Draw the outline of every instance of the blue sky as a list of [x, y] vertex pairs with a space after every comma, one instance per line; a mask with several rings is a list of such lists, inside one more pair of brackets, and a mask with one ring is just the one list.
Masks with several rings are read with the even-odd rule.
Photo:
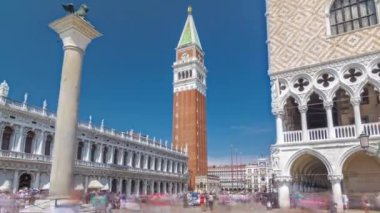
[[[123, 131], [132, 129], [160, 138], [171, 140], [172, 122], [172, 64], [175, 58], [175, 49], [187, 16], [187, 5], [192, 4], [194, 17], [203, 48], [206, 54], [205, 62], [209, 72], [207, 81], [208, 87], [207, 95], [208, 145], [209, 161], [216, 162], [229, 161], [230, 145], [234, 145], [246, 161], [256, 156], [269, 154], [269, 145], [274, 142], [275, 134], [274, 120], [270, 108], [270, 87], [267, 72], [267, 60], [265, 10], [265, 0], [231, 0], [206, 1], [202, 0], [185, 1], [163, 0], [158, 1], [152, 0], [127, 1], [123, 0], [92, 0], [90, 1], [72, 1], [77, 5], [86, 2], [90, 9], [88, 19], [104, 36], [93, 41], [87, 50], [83, 69], [81, 99], [80, 104], [80, 120], [87, 121], [89, 115], [93, 115], [93, 122], [99, 124], [101, 119], [105, 118], [105, 126]], [[25, 92], [29, 92], [29, 104], [41, 106], [43, 99], [47, 99], [49, 110], [55, 111], [58, 99], [58, 92], [63, 55], [61, 42], [58, 37], [47, 25], [65, 14], [61, 7], [62, 1], [33, 1], [13, 0], [4, 2], [0, 10], [0, 23], [2, 30], [0, 37], [2, 44], [0, 54], [0, 80], [7, 80], [11, 88], [10, 98], [22, 101]]]

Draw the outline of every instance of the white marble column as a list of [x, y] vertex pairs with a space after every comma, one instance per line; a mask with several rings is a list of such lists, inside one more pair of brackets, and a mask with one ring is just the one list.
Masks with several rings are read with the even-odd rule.
[[124, 155], [125, 150], [121, 149], [119, 149], [118, 158], [118, 165], [123, 165], [123, 161]]
[[85, 152], [84, 150], [83, 160], [89, 162], [90, 162], [91, 158], [90, 159], [91, 155], [90, 157], [91, 153], [91, 142], [89, 141], [85, 141], [83, 142], [84, 144], [84, 148]]
[[333, 121], [333, 117], [332, 113], [333, 103], [331, 102], [325, 102], [324, 105], [324, 107], [326, 111], [327, 120], [328, 132], [329, 135], [328, 135], [330, 139], [334, 139], [336, 137], [335, 134]]
[[104, 146], [103, 144], [98, 144], [97, 147], [97, 155], [96, 162], [98, 163], [102, 163], [103, 156], [103, 152]]
[[146, 195], [147, 195], [148, 183], [148, 181], [147, 180], [143, 180], [143, 193], [141, 194]]
[[167, 159], [164, 159], [163, 164], [163, 172], [167, 172]]
[[19, 171], [17, 170], [14, 171], [13, 182], [13, 193], [16, 193], [18, 191], [19, 183]]
[[154, 171], [155, 169], [155, 165], [156, 167], [155, 162], [156, 162], [155, 159], [156, 159], [155, 156], [152, 156], [151, 161], [151, 165], [150, 169]]
[[157, 193], [161, 193], [161, 181], [157, 181]]
[[46, 133], [43, 131], [42, 131], [37, 135], [36, 144], [36, 149], [35, 153], [39, 155], [43, 155], [45, 154], [44, 151], [45, 144], [46, 138]]
[[75, 156], [75, 151], [77, 140], [78, 111], [80, 92], [80, 87], [82, 68], [83, 58], [87, 45], [95, 38], [102, 35], [94, 29], [94, 27], [83, 19], [75, 15], [69, 15], [55, 21], [49, 25], [54, 31], [58, 33], [63, 42], [64, 56], [63, 62], [56, 122], [55, 129], [55, 136], [54, 140], [55, 146], [52, 157], [52, 164], [50, 182], [50, 189], [49, 194], [52, 196], [68, 196], [72, 189], [72, 184]]
[[290, 176], [281, 176], [283, 177], [278, 177], [276, 181], [277, 181], [278, 187], [279, 204], [280, 208], [285, 209], [291, 208], [290, 207], [290, 188], [291, 180], [292, 180]]
[[148, 155], [144, 155], [144, 169], [150, 169], [148, 168], [149, 164], [148, 166], [148, 160], [149, 156]]
[[39, 189], [40, 181], [40, 172], [36, 172], [35, 175], [33, 186], [33, 188], [38, 189]]
[[275, 111], [274, 114], [276, 118], [276, 142], [277, 144], [281, 144], [284, 143], [283, 125], [283, 118], [284, 112], [282, 111]]
[[19, 126], [15, 127], [15, 133], [14, 142], [12, 148], [13, 148], [12, 151], [19, 152], [23, 152], [22, 148], [22, 144], [25, 139], [24, 128], [23, 126]]
[[123, 182], [122, 178], [118, 178], [118, 187], [117, 192], [120, 192], [121, 194], [122, 190], [122, 182]]
[[309, 141], [308, 129], [307, 118], [307, 113], [306, 115], [308, 108], [307, 106], [299, 106], [299, 111], [301, 115], [301, 121], [302, 129], [303, 141]]
[[329, 177], [328, 177], [331, 183], [332, 190], [333, 196], [334, 201], [337, 205], [338, 212], [343, 212], [342, 192], [341, 185], [341, 181], [343, 180], [343, 176], [341, 175], [329, 175]]
[[115, 149], [112, 145], [111, 148], [110, 146], [107, 154], [107, 163], [109, 164], [113, 164], [114, 150]]
[[174, 194], [172, 193], [173, 187], [173, 186], [172, 182], [168, 183], [169, 184], [169, 188], [168, 186], [169, 190], [168, 194]]
[[161, 158], [158, 158], [158, 164], [157, 171], [161, 171], [161, 168], [162, 164], [161, 166], [162, 162]]
[[133, 153], [130, 151], [128, 151], [127, 161], [127, 165], [130, 167], [132, 167], [132, 161]]
[[356, 132], [356, 136], [359, 136], [363, 131], [361, 117], [360, 107], [361, 99], [360, 97], [354, 97], [352, 98], [351, 99], [351, 103], [353, 107], [355, 122]]
[[154, 180], [151, 180], [150, 189], [150, 194], [154, 194], [155, 191], [154, 186]]
[[135, 180], [135, 195], [138, 196], [140, 195], [140, 183], [141, 185], [140, 180]]
[[137, 155], [136, 164], [136, 168], [140, 168], [141, 164], [141, 153], [137, 153], [136, 157]]
[[131, 191], [131, 187], [132, 181], [133, 180], [129, 179], [127, 181], [127, 195], [130, 196], [132, 192]]
[[85, 176], [85, 183], [84, 187], [84, 191], [86, 194], [88, 190], [89, 178], [88, 176]]

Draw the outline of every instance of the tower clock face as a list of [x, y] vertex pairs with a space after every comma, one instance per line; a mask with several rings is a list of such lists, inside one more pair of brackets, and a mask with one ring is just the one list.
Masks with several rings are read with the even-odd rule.
[[182, 60], [187, 60], [189, 57], [188, 53], [186, 52], [182, 54], [181, 57]]

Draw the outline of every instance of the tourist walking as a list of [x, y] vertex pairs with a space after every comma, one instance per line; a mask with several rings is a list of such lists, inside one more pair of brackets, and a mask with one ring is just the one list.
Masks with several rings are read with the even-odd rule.
[[210, 194], [208, 199], [209, 207], [211, 211], [213, 210], [213, 206], [214, 198], [212, 194]]

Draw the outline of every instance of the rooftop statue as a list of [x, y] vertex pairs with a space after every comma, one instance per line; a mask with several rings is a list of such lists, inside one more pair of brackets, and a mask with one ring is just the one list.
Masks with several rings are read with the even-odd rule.
[[69, 14], [73, 14], [82, 18], [85, 19], [86, 16], [89, 10], [87, 5], [85, 4], [81, 4], [78, 10], [76, 12], [75, 9], [74, 4], [72, 3], [68, 3], [66, 4], [62, 4], [63, 7], [65, 11]]

